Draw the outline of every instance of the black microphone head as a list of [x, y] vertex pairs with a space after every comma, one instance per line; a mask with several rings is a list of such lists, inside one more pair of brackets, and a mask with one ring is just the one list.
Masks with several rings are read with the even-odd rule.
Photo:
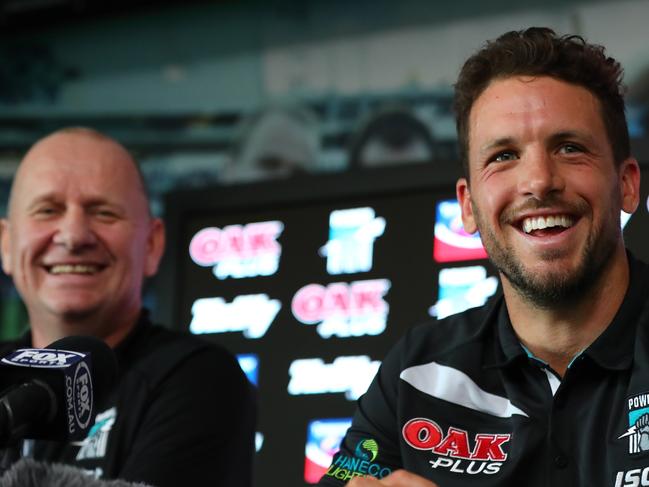
[[112, 349], [101, 339], [91, 336], [67, 336], [52, 343], [45, 348], [50, 349], [78, 352], [85, 354], [90, 354], [91, 360], [91, 372], [96, 402], [101, 402], [110, 391], [116, 382], [118, 367], [116, 357]]
[[97, 403], [111, 391], [117, 375], [117, 365], [114, 353], [102, 340], [88, 336], [69, 336], [56, 341], [44, 349], [29, 348], [16, 350], [0, 360], [0, 390], [2, 395], [0, 399], [0, 445], [23, 438], [38, 438], [64, 441], [82, 439], [92, 425], [97, 409]]

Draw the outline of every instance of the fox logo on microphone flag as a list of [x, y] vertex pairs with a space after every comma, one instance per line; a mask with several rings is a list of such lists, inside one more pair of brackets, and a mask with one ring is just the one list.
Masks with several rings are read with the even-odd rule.
[[65, 368], [83, 359], [86, 355], [81, 353], [72, 351], [53, 349], [19, 349], [3, 358], [2, 362], [9, 365], [28, 367], [47, 368]]

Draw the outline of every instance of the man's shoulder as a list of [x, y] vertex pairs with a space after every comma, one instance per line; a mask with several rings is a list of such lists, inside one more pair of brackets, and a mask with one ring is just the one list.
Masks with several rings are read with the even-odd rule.
[[483, 306], [475, 308], [438, 320], [433, 320], [412, 327], [404, 336], [392, 351], [391, 355], [399, 357], [400, 369], [419, 364], [435, 361], [447, 363], [465, 362], [468, 357], [472, 360], [481, 360], [485, 353], [491, 353], [496, 348], [491, 345], [497, 338], [496, 324], [498, 312], [502, 303], [502, 297], [496, 297]]
[[22, 348], [29, 348], [30, 346], [28, 338], [25, 336], [17, 339], [0, 341], [0, 358], [12, 352], [17, 349]]
[[141, 331], [133, 342], [129, 344], [127, 350], [120, 354], [127, 367], [132, 370], [149, 377], [149, 381], [160, 381], [176, 370], [180, 369], [197, 373], [207, 373], [229, 371], [239, 369], [236, 359], [228, 350], [221, 346], [184, 332], [173, 330], [159, 325], [149, 324], [145, 329]]
[[442, 319], [429, 321], [418, 325], [413, 328], [411, 334], [413, 339], [418, 341], [423, 340], [428, 342], [429, 347], [441, 351], [451, 349], [464, 344], [483, 341], [487, 333], [492, 330], [496, 320], [495, 315], [502, 301], [501, 297], [489, 301], [483, 306], [472, 308], [456, 314], [451, 315]]
[[3, 356], [9, 353], [18, 348], [19, 348], [19, 344], [17, 341], [11, 340], [13, 341], [0, 341], [0, 356]]

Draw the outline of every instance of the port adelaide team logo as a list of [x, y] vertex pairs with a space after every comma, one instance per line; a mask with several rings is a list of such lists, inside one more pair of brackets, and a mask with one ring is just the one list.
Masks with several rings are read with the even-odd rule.
[[628, 454], [636, 454], [645, 452], [649, 452], [649, 393], [644, 393], [627, 398], [628, 417], [628, 430], [618, 437], [618, 439], [628, 441]]
[[[627, 399], [628, 423], [627, 429], [618, 438], [618, 440], [627, 442], [628, 448], [627, 452], [631, 455], [646, 455], [649, 450], [649, 392], [647, 392], [631, 396]], [[649, 486], [649, 466], [635, 464], [636, 468], [618, 471], [615, 475], [614, 487], [628, 487]]]

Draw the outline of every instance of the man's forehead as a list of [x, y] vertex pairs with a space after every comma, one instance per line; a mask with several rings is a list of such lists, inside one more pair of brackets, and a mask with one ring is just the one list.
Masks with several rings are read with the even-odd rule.
[[51, 136], [38, 143], [26, 154], [15, 175], [10, 196], [10, 205], [17, 198], [31, 200], [48, 198], [55, 199], [73, 193], [91, 200], [110, 199], [117, 201], [122, 197], [132, 194], [137, 194], [146, 200], [142, 182], [134, 161], [125, 149], [110, 139], [92, 134], [78, 133], [64, 133]]
[[[512, 77], [492, 81], [476, 100], [470, 112], [469, 125], [469, 142], [471, 142], [473, 131], [479, 128], [493, 140], [488, 143], [498, 145], [496, 141], [505, 141], [513, 135], [509, 132], [513, 128], [521, 128], [520, 125], [511, 126], [507, 122], [515, 117], [518, 122], [525, 122], [525, 127], [546, 126], [548, 114], [554, 114], [552, 129], [556, 132], [580, 131], [577, 129], [590, 130], [595, 125], [599, 128], [604, 126], [601, 116], [601, 108], [599, 100], [588, 90], [578, 85], [548, 77]], [[504, 125], [493, 122], [505, 121]]]
[[65, 132], [51, 135], [38, 142], [28, 151], [19, 167], [19, 172], [28, 168], [45, 165], [49, 163], [67, 163], [71, 165], [78, 164], [79, 170], [92, 169], [93, 165], [98, 167], [103, 164], [112, 164], [135, 165], [129, 153], [120, 145], [111, 139], [91, 133], [77, 132], [69, 133]]

